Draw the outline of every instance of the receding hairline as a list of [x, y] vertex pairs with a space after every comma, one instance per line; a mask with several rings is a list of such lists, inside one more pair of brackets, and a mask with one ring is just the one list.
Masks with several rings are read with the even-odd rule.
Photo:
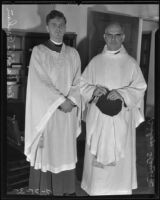
[[115, 27], [113, 26], [119, 27], [123, 34], [124, 32], [124, 27], [118, 22], [112, 22], [108, 24], [105, 28], [105, 33], [106, 31], [107, 30], [111, 27]]

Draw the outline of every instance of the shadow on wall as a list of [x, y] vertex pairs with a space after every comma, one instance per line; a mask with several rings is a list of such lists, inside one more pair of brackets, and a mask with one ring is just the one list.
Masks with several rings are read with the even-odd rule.
[[149, 117], [154, 118], [155, 113], [154, 106], [155, 105], [147, 105], [146, 103], [146, 111], [145, 116]]
[[[87, 18], [87, 37], [83, 38], [79, 43], [77, 46], [77, 49], [80, 55], [82, 67], [81, 66], [82, 71], [82, 73], [87, 65], [88, 65], [89, 61], [89, 54], [90, 50], [89, 47], [91, 46], [90, 39], [94, 33], [94, 30], [92, 30], [90, 24], [88, 23], [92, 20], [89, 21], [88, 17]], [[106, 13], [107, 11], [107, 10], [106, 6], [102, 5], [95, 5], [93, 6], [88, 8], [88, 12], [93, 11], [101, 12]], [[86, 15], [88, 16], [90, 15]]]
[[41, 23], [40, 24], [40, 25], [33, 28], [28, 29], [27, 31], [30, 32], [46, 32], [46, 19], [47, 13], [48, 15], [50, 11], [55, 9], [56, 7], [56, 5], [50, 4], [52, 5], [48, 4], [49, 5], [38, 4], [37, 7], [37, 14], [40, 18]]
[[81, 60], [81, 71], [83, 72], [88, 63], [88, 47], [89, 49], [88, 42], [88, 38], [86, 37], [82, 39], [77, 46], [77, 49], [79, 53]]

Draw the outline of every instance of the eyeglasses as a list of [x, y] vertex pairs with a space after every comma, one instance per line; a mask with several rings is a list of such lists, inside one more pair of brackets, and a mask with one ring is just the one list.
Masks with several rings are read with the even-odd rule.
[[121, 37], [123, 34], [122, 33], [114, 34], [105, 33], [105, 36], [109, 39], [116, 38], [117, 39], [121, 39]]

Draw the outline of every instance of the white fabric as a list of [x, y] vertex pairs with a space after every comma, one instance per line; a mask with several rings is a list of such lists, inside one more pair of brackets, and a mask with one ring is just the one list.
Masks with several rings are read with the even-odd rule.
[[[25, 134], [25, 154], [28, 160], [35, 169], [40, 169], [45, 172], [50, 171], [54, 173], [75, 168], [75, 164], [77, 160], [76, 145], [76, 137], [81, 133], [80, 121], [81, 105], [79, 85], [80, 69], [80, 59], [77, 51], [73, 48], [63, 44], [62, 49], [60, 53], [53, 51], [42, 45], [34, 46], [29, 67], [26, 102]], [[77, 107], [73, 108], [71, 112], [65, 113], [56, 108], [65, 101], [66, 96], [71, 99], [75, 103]], [[44, 138], [44, 148], [38, 148], [38, 143], [41, 136]]]
[[110, 54], [105, 45], [103, 52], [92, 59], [82, 75], [81, 82], [81, 93], [83, 97], [83, 108], [91, 98], [96, 85], [99, 84], [106, 87], [110, 90], [117, 89], [124, 99], [127, 107], [122, 106], [122, 111], [117, 115], [112, 117], [105, 115], [98, 109], [94, 103], [88, 105], [88, 110], [86, 118], [86, 127], [87, 131], [86, 138], [86, 146], [84, 168], [82, 183], [82, 188], [86, 190], [91, 195], [120, 194], [122, 193], [127, 194], [131, 192], [131, 190], [137, 186], [136, 175], [136, 168], [135, 161], [136, 157], [135, 150], [135, 128], [144, 120], [143, 109], [143, 98], [146, 87], [146, 84], [140, 69], [136, 61], [132, 57], [128, 55], [123, 46], [121, 48], [119, 54]]
[[105, 115], [101, 113], [95, 104], [93, 104], [89, 109], [88, 111], [86, 129], [87, 127], [87, 143], [90, 147], [90, 150], [92, 154], [96, 156], [96, 161], [104, 165], [117, 164], [115, 163], [125, 156], [125, 148], [127, 136], [128, 112], [125, 111], [128, 110], [123, 107], [123, 108], [121, 112], [117, 115], [112, 117], [110, 116]]

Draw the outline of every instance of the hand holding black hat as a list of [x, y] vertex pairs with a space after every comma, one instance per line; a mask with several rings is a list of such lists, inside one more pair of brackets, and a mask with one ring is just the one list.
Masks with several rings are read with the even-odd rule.
[[99, 85], [96, 85], [96, 87], [93, 93], [93, 96], [96, 97], [100, 97], [101, 95], [105, 95], [107, 93], [107, 89], [103, 86]]
[[[121, 111], [122, 107], [122, 103], [123, 99], [121, 95], [115, 90], [113, 90], [109, 92], [105, 95], [103, 95], [99, 97], [97, 103], [96, 101], [96, 105], [103, 114], [110, 116], [112, 116], [116, 115]], [[111, 92], [111, 96], [110, 94]], [[108, 97], [109, 95], [109, 99]]]
[[107, 97], [108, 100], [114, 100], [119, 99], [123, 101], [123, 98], [117, 90], [111, 90]]
[[95, 104], [97, 102], [100, 96], [105, 95], [108, 93], [108, 89], [105, 87], [100, 85], [96, 85], [96, 87], [94, 91], [93, 92], [91, 100], [88, 102], [90, 103], [94, 102]]

